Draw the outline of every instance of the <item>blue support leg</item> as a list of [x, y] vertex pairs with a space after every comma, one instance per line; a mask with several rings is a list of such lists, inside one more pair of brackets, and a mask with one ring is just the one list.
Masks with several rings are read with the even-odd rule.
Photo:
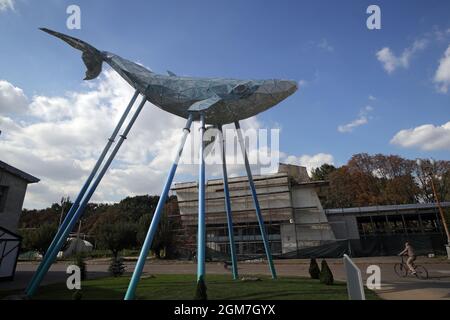
[[198, 226], [197, 249], [197, 282], [205, 278], [205, 261], [206, 239], [206, 229], [205, 206], [205, 170], [204, 147], [204, 142], [203, 142], [205, 130], [205, 118], [202, 113], [200, 116], [200, 128], [201, 136], [199, 158], [199, 178], [198, 213]]
[[79, 193], [78, 195], [64, 219], [45, 254], [42, 260], [29, 283], [26, 289], [27, 293], [29, 289], [32, 286], [36, 279], [37, 274], [41, 271], [43, 265], [48, 258], [48, 253], [52, 251], [56, 244], [59, 240], [65, 229], [69, 223], [73, 215], [78, 208], [80, 203], [97, 172], [103, 162], [117, 135], [124, 122], [136, 100], [139, 94], [139, 93], [136, 89], [135, 93], [129, 103], [115, 128], [93, 169]]
[[43, 261], [41, 270], [36, 275], [36, 279], [28, 289], [26, 293], [28, 297], [32, 297], [38, 289], [40, 283], [50, 267], [74, 226], [83, 213], [85, 208], [102, 179], [127, 136], [146, 102], [146, 97], [144, 97], [141, 102], [124, 131], [112, 152], [105, 163], [102, 169], [87, 192], [75, 213], [73, 215], [53, 249], [48, 253], [48, 257], [46, 261]]
[[190, 132], [190, 128], [192, 123], [192, 115], [190, 115], [183, 131], [183, 136], [168, 176], [165, 183], [154, 214], [142, 248], [135, 268], [126, 293], [125, 300], [134, 300], [136, 288], [140, 279], [145, 263], [145, 261], [151, 248], [152, 242], [157, 230], [158, 226], [172, 182], [186, 141], [187, 137]]
[[271, 274], [273, 279], [276, 279], [277, 277], [273, 261], [266, 231], [263, 218], [259, 204], [257, 196], [256, 190], [251, 171], [247, 155], [245, 144], [241, 130], [240, 125], [238, 121], [236, 121], [235, 124], [238, 137], [244, 159], [248, 180], [252, 195], [257, 217], [264, 246]]
[[232, 267], [233, 279], [236, 280], [238, 279], [238, 271], [236, 253], [234, 238], [233, 226], [231, 204], [229, 190], [227, 172], [226, 162], [226, 158], [225, 137], [223, 133], [222, 126], [219, 126], [218, 128], [220, 136], [219, 139], [221, 147], [222, 163], [223, 175], [224, 187], [225, 207], [227, 216], [228, 230], [228, 234], [230, 246], [230, 250], [232, 263]]

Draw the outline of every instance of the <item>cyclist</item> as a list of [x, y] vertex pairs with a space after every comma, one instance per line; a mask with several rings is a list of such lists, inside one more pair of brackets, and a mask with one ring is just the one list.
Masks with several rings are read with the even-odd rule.
[[406, 263], [408, 267], [410, 270], [411, 274], [416, 275], [416, 271], [413, 263], [416, 259], [416, 257], [414, 249], [411, 244], [407, 241], [405, 243], [405, 248], [401, 253], [400, 251], [399, 256], [406, 256], [408, 257]]

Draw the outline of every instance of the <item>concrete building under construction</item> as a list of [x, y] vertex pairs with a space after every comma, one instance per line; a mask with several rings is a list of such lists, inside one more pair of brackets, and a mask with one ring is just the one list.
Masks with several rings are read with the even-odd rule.
[[[280, 164], [278, 174], [253, 176], [273, 256], [298, 250], [302, 248], [319, 246], [336, 240], [334, 233], [327, 219], [317, 194], [317, 189], [326, 186], [327, 182], [321, 181], [311, 182], [309, 178], [305, 167], [284, 164]], [[247, 177], [229, 178], [229, 184], [233, 221], [233, 227], [237, 253], [239, 257], [264, 255], [264, 250]], [[229, 247], [223, 183], [221, 179], [208, 181], [206, 191], [206, 234], [207, 248], [225, 254], [229, 254]], [[195, 250], [198, 208], [198, 182], [176, 183], [173, 189], [177, 197], [180, 213], [180, 234], [186, 247]]]

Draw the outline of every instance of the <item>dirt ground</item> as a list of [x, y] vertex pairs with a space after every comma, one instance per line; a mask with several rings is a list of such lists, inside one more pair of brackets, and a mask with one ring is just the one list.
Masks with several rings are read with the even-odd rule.
[[[367, 277], [366, 270], [369, 265], [378, 265], [381, 270], [381, 289], [376, 291], [382, 299], [420, 300], [433, 299], [450, 299], [450, 261], [438, 258], [430, 258], [420, 257], [415, 263], [424, 265], [428, 269], [430, 277], [428, 280], [420, 280], [412, 277], [400, 278], [395, 274], [393, 266], [400, 259], [397, 257], [378, 257], [374, 258], [358, 258], [352, 259], [361, 270], [364, 283]], [[170, 261], [162, 261], [150, 260], [145, 266], [144, 273], [151, 274], [196, 274], [196, 264], [192, 262]], [[25, 262], [19, 262], [14, 281], [0, 283], [0, 290], [19, 290], [25, 288], [34, 271], [37, 267], [37, 263]], [[275, 266], [279, 276], [303, 276], [308, 277], [309, 260], [294, 259], [292, 260], [275, 260]], [[253, 262], [242, 262], [238, 264], [240, 276], [260, 274], [270, 275], [267, 264], [260, 261]], [[108, 271], [109, 262], [106, 258], [88, 261], [88, 279], [109, 276]], [[43, 285], [51, 283], [65, 282], [67, 278], [66, 269], [68, 263], [60, 262], [53, 265], [43, 282]], [[326, 259], [334, 275], [335, 279], [345, 281], [346, 279], [342, 259]], [[207, 263], [206, 272], [212, 274], [226, 274], [232, 271], [225, 269], [222, 263]], [[131, 272], [134, 268], [135, 261], [126, 262], [127, 270]]]

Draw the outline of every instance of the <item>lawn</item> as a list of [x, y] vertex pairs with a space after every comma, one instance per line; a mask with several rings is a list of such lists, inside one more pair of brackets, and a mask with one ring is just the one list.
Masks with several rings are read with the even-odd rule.
[[[217, 299], [234, 300], [249, 299], [262, 300], [266, 299], [283, 300], [347, 300], [347, 293], [346, 284], [339, 282], [331, 286], [322, 285], [319, 281], [297, 277], [280, 277], [277, 281], [265, 276], [260, 276], [261, 281], [232, 281], [228, 275], [208, 275], [206, 279], [208, 299]], [[195, 275], [156, 275], [152, 277], [142, 277], [137, 290], [136, 298], [154, 300], [191, 300], [195, 294], [196, 280]], [[122, 299], [128, 285], [129, 277], [107, 278], [82, 281], [82, 299], [105, 299], [109, 300]], [[55, 284], [42, 287], [34, 299], [50, 299], [55, 300], [72, 299], [73, 291], [69, 291], [64, 284]], [[371, 291], [366, 290], [366, 299], [380, 299]]]

